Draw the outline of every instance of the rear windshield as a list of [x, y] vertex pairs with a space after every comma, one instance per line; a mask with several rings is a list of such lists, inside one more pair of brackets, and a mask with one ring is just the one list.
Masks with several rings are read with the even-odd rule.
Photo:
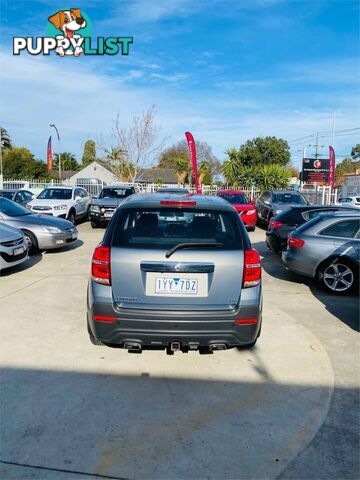
[[304, 205], [307, 203], [306, 202], [302, 195], [295, 193], [273, 193], [272, 199], [274, 203], [280, 203], [285, 204], [290, 203], [295, 204]]
[[66, 200], [68, 200], [72, 198], [72, 190], [70, 189], [65, 189], [49, 188], [42, 191], [37, 198], [42, 199]]
[[250, 202], [245, 194], [236, 194], [224, 193], [222, 194], [218, 194], [218, 195], [232, 204], [247, 204]]
[[7, 198], [11, 200], [13, 198], [14, 192], [10, 191], [0, 191], [0, 197], [2, 197]]
[[125, 209], [120, 212], [113, 230], [112, 245], [118, 247], [141, 248], [157, 249], [170, 248], [180, 243], [223, 243], [223, 249], [242, 249], [242, 238], [237, 216], [232, 212], [221, 212], [194, 210], [190, 208], [184, 209], [167, 209]]
[[289, 207], [279, 214], [276, 215], [276, 220], [280, 221], [285, 224], [296, 224], [298, 225], [303, 223], [306, 221], [301, 208], [300, 209], [294, 208]]
[[101, 192], [99, 196], [99, 198], [124, 198], [129, 196], [133, 194], [135, 192], [131, 189], [121, 188], [104, 188]]

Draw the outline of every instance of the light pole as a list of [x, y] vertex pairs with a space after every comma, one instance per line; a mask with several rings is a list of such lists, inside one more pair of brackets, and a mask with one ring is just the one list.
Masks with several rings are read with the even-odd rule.
[[61, 149], [60, 136], [57, 128], [55, 124], [50, 124], [49, 126], [55, 129], [57, 135], [59, 147], [58, 158], [59, 166], [58, 164], [59, 174], [59, 180], [61, 180]]

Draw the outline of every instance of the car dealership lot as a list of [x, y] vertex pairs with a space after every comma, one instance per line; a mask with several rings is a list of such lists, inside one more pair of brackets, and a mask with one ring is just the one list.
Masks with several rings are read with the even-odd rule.
[[357, 430], [359, 371], [357, 297], [338, 298], [320, 291], [313, 281], [297, 277], [285, 271], [279, 258], [266, 250], [263, 229], [250, 234], [253, 245], [261, 252], [264, 272], [264, 325], [257, 347], [251, 351], [230, 350], [202, 356], [195, 352], [168, 356], [163, 352], [145, 351], [142, 355], [130, 354], [123, 350], [95, 347], [89, 342], [86, 327], [86, 289], [92, 252], [105, 230], [92, 230], [89, 222], [78, 226], [80, 240], [67, 248], [33, 256], [29, 263], [3, 274], [0, 283], [2, 394], [1, 410], [2, 426], [2, 442], [3, 478], [90, 478], [72, 472], [103, 475], [117, 478], [358, 478], [358, 434]]

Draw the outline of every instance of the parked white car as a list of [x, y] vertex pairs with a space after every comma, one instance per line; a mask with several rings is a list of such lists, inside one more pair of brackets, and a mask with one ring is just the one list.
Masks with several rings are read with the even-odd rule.
[[91, 199], [88, 193], [84, 188], [76, 187], [56, 186], [58, 187], [50, 187], [46, 188], [39, 194], [37, 198], [28, 203], [28, 207], [32, 212], [37, 213], [46, 214], [70, 220], [73, 224], [78, 218], [87, 217], [91, 201]]
[[360, 208], [360, 196], [345, 196], [347, 197], [342, 197], [338, 200], [337, 204], [344, 206], [354, 206]]

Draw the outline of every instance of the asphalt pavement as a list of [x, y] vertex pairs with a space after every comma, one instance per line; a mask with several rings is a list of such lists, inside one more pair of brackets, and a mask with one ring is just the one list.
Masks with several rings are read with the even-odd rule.
[[354, 297], [337, 298], [321, 292], [313, 281], [301, 279], [285, 271], [279, 259], [265, 248], [264, 231], [258, 229], [249, 236], [261, 253], [264, 270], [264, 320], [262, 334], [256, 347], [250, 351], [227, 350], [204, 356], [194, 352], [169, 356], [162, 352], [147, 351], [139, 355], [120, 350], [93, 346], [86, 335], [85, 298], [92, 252], [105, 230], [92, 230], [88, 222], [78, 226], [80, 240], [69, 248], [37, 255], [27, 264], [3, 275], [0, 280], [1, 352], [1, 455], [2, 479], [28, 478], [41, 479], [107, 478], [130, 479], [273, 479], [277, 478], [354, 479], [359, 477], [359, 354], [358, 299]]

